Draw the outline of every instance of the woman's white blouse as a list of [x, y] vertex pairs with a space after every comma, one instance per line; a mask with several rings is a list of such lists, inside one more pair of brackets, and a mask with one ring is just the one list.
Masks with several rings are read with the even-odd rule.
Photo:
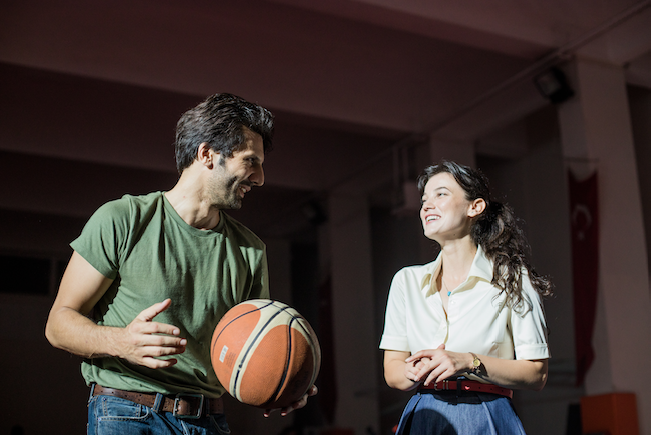
[[517, 310], [504, 306], [505, 295], [496, 287], [492, 285], [492, 263], [485, 255], [482, 249], [478, 246], [467, 280], [450, 293], [447, 316], [435, 281], [441, 270], [441, 257], [425, 265], [406, 267], [397, 272], [392, 281], [387, 304], [384, 330], [380, 344], [380, 349], [414, 352], [425, 349], [435, 349], [441, 344], [445, 344], [445, 349], [458, 352], [470, 352], [505, 359], [532, 360], [550, 358], [546, 322], [541, 298], [533, 288], [527, 274], [523, 272], [522, 293], [525, 303]]

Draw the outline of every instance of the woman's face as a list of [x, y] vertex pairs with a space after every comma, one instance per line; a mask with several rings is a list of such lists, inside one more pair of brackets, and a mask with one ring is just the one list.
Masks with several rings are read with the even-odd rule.
[[449, 240], [459, 239], [468, 235], [470, 231], [471, 220], [476, 214], [473, 207], [474, 202], [466, 199], [465, 192], [450, 174], [446, 172], [442, 172], [431, 177], [426, 184], [423, 192], [420, 216], [425, 236], [440, 243]]

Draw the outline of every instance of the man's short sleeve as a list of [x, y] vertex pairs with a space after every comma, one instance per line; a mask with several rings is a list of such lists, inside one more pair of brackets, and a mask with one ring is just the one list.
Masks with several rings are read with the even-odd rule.
[[128, 203], [122, 199], [104, 204], [94, 213], [84, 227], [79, 237], [69, 245], [105, 277], [112, 279], [116, 278], [120, 260], [120, 251], [123, 247], [127, 238], [129, 208]]

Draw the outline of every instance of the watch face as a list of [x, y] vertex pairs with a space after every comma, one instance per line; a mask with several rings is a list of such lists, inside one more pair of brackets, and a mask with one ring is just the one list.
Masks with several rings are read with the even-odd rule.
[[481, 365], [481, 361], [477, 358], [476, 357], [473, 361], [474, 368], [475, 367], [479, 367]]

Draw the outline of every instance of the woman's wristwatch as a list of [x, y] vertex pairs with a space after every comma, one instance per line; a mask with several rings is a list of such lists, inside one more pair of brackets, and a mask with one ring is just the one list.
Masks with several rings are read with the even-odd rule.
[[480, 373], [480, 367], [482, 363], [481, 361], [475, 353], [469, 352], [473, 357], [473, 363], [472, 361], [473, 366], [471, 372], [479, 377]]

